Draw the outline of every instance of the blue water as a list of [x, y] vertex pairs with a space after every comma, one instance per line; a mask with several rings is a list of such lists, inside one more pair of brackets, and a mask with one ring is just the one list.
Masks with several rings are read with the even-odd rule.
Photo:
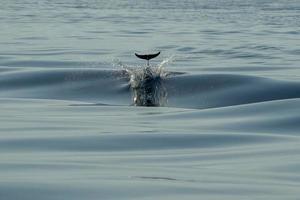
[[[169, 0], [164, 1], [82, 0], [49, 1], [43, 0], [2, 0], [0, 8], [0, 199], [21, 200], [59, 199], [63, 200], [120, 199], [274, 199], [299, 199], [300, 175], [300, 55], [300, 0], [194, 0], [187, 1]], [[135, 57], [134, 53], [153, 53], [161, 50], [161, 55], [150, 62], [160, 81], [151, 87], [157, 92], [153, 97], [157, 105], [153, 107], [135, 105], [134, 98], [144, 96], [140, 89], [144, 83], [142, 70], [146, 62]]]

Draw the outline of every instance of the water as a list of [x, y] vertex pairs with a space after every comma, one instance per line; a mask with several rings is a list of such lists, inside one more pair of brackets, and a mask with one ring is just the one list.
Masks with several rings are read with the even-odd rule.
[[[300, 182], [299, 138], [300, 124], [300, 2], [296, 0], [209, 0], [186, 1], [168, 0], [164, 1], [70, 0], [63, 1], [13, 0], [1, 0], [0, 12], [0, 199], [24, 200], [51, 199], [86, 199], [258, 199], [298, 199]], [[144, 97], [144, 72], [145, 62], [136, 58], [133, 53], [154, 52], [161, 51], [161, 55], [150, 62], [157, 78], [151, 86], [155, 107], [135, 106], [134, 97]]]

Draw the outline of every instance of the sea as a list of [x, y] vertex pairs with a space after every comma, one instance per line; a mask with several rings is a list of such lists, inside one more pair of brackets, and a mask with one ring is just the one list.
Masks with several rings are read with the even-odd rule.
[[[300, 194], [300, 0], [71, 0], [0, 0], [0, 200], [111, 200], [120, 199], [135, 200], [267, 200], [299, 200]], [[159, 56], [150, 60], [149, 67], [146, 61], [138, 58], [134, 54], [153, 54], [158, 52]], [[148, 66], [153, 72], [150, 77], [151, 81], [145, 81], [145, 70]], [[143, 103], [145, 99], [156, 103], [151, 104]]]

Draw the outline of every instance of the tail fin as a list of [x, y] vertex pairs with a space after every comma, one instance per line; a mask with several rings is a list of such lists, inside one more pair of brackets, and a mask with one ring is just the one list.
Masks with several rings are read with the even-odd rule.
[[159, 52], [155, 54], [146, 54], [142, 55], [135, 53], [136, 56], [141, 59], [149, 60], [156, 57], [161, 53]]

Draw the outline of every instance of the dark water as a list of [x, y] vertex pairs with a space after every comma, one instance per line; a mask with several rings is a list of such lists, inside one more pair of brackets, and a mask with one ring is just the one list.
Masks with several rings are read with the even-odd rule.
[[[63, 199], [272, 199], [298, 199], [300, 182], [299, 138], [300, 124], [300, 2], [296, 0], [267, 0], [243, 1], [239, 0], [159, 1], [135, 1], [69, 0], [65, 1], [3, 0], [0, 6], [0, 161], [0, 199]], [[136, 58], [134, 52], [152, 52], [161, 51], [161, 56], [151, 62], [152, 68], [160, 81], [150, 84], [156, 107], [135, 106], [133, 98], [143, 93], [143, 69], [145, 62]]]

